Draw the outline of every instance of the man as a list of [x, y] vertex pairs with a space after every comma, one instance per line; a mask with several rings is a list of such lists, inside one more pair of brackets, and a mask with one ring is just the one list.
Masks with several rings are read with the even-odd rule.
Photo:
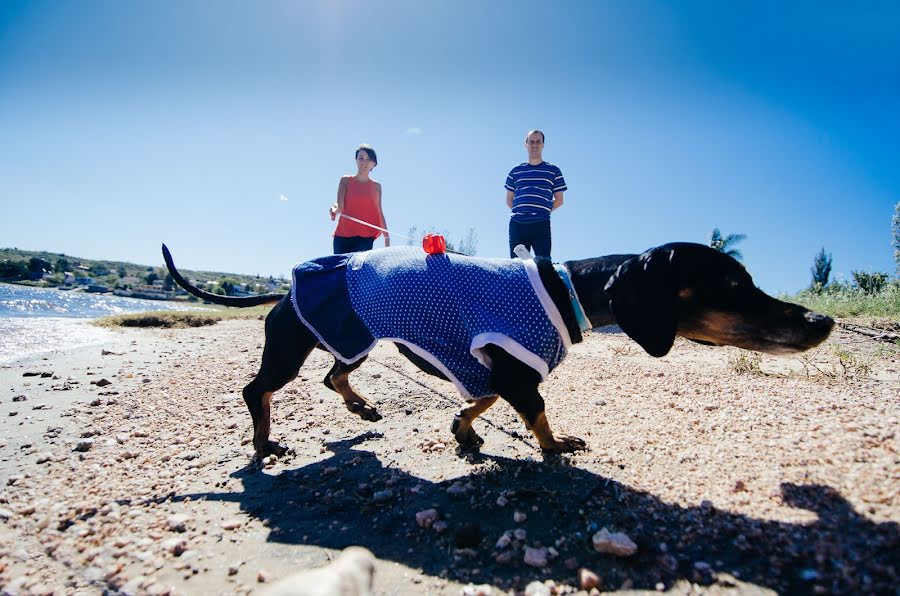
[[510, 171], [505, 184], [507, 206], [512, 209], [509, 227], [509, 245], [511, 258], [515, 257], [514, 248], [520, 244], [533, 251], [536, 256], [550, 257], [551, 247], [551, 237], [550, 218], [551, 212], [563, 205], [563, 194], [567, 187], [561, 171], [558, 167], [543, 160], [542, 154], [545, 138], [543, 132], [533, 129], [526, 136], [525, 145], [528, 155], [528, 161], [515, 167]]

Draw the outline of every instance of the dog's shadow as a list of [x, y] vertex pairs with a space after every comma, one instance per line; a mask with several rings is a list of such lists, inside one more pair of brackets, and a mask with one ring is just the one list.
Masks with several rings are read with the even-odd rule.
[[[720, 510], [711, 506], [683, 507], [559, 461], [531, 462], [475, 455], [480, 471], [469, 476], [435, 483], [386, 466], [371, 452], [356, 448], [372, 435], [367, 435], [327, 444], [333, 455], [324, 460], [272, 476], [246, 468], [232, 474], [243, 483], [243, 492], [194, 494], [190, 497], [239, 502], [244, 511], [260, 519], [268, 519], [270, 541], [340, 549], [350, 545], [366, 546], [378, 557], [460, 582], [491, 583], [505, 589], [521, 589], [526, 581], [549, 578], [574, 582], [576, 566], [594, 569], [609, 590], [623, 585], [650, 590], [682, 579], [703, 584], [727, 582], [727, 576], [785, 593], [893, 593], [898, 582], [900, 538], [897, 522], [874, 523], [856, 512], [838, 492], [824, 485], [782, 485], [782, 497], [787, 505], [815, 512], [819, 519], [809, 524], [775, 522]], [[639, 546], [636, 555], [624, 558], [595, 552], [591, 536], [602, 527], [624, 532]], [[548, 564], [541, 570], [524, 564], [524, 546], [548, 548]], [[417, 525], [415, 513], [436, 508], [443, 523], [426, 529]], [[497, 545], [505, 532], [524, 528], [525, 539]], [[525, 513], [526, 519], [516, 524], [514, 512]]]

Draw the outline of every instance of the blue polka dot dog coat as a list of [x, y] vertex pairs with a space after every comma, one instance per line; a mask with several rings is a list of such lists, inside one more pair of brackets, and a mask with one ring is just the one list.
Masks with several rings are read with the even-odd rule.
[[538, 372], [542, 379], [563, 360], [571, 343], [570, 328], [543, 284], [535, 260], [488, 259], [452, 254], [427, 255], [420, 248], [396, 247], [321, 258], [298, 265], [293, 272], [292, 303], [300, 320], [335, 357], [349, 365], [371, 352], [379, 339], [403, 344], [450, 379], [465, 398], [476, 398], [494, 394], [490, 387], [490, 359], [483, 347], [493, 343]]

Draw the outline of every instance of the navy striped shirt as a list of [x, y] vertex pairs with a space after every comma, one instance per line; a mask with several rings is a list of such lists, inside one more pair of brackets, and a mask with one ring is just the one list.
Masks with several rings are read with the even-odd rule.
[[560, 168], [546, 161], [534, 166], [526, 162], [513, 168], [508, 175], [505, 186], [507, 190], [514, 192], [514, 197], [511, 218], [516, 221], [523, 223], [532, 223], [549, 219], [552, 210], [554, 193], [568, 190]]

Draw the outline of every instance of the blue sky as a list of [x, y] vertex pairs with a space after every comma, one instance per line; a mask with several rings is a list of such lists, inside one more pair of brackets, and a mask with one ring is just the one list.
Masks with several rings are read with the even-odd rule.
[[385, 217], [395, 234], [432, 228], [459, 239], [475, 228], [480, 256], [506, 256], [508, 219], [503, 182], [510, 167], [525, 160], [524, 134], [533, 127], [546, 131], [545, 158], [561, 167], [569, 185], [565, 205], [553, 215], [555, 261], [638, 251], [670, 241], [706, 242], [713, 227], [749, 236], [739, 247], [758, 285], [769, 292], [796, 291], [809, 284], [812, 260], [821, 246], [833, 254], [834, 273], [849, 279], [851, 270], [894, 271], [889, 224], [900, 193], [900, 8], [896, 2], [652, 2], [398, 1], [78, 1], [4, 0], [0, 7], [0, 246], [159, 265], [159, 244], [165, 240], [182, 268], [287, 276], [293, 264], [331, 252], [329, 208], [341, 175], [354, 172], [353, 148], [365, 141], [377, 149], [380, 163], [372, 175], [383, 184]]

